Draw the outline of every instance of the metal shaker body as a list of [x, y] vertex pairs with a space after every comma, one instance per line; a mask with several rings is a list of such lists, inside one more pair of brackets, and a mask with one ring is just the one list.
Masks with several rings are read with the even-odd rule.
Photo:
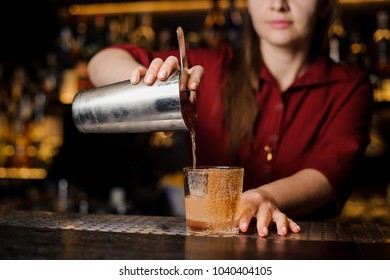
[[177, 34], [180, 56], [181, 69], [174, 73], [165, 81], [157, 81], [151, 86], [144, 84], [143, 81], [136, 85], [131, 84], [130, 80], [120, 82], [80, 92], [76, 94], [72, 104], [72, 114], [75, 125], [81, 132], [90, 133], [129, 133], [163, 131], [188, 130], [193, 129], [197, 117], [196, 102], [196, 93], [186, 89], [189, 76], [185, 48], [184, 33], [180, 25], [177, 29]]
[[136, 85], [131, 84], [129, 80], [79, 92], [75, 97], [72, 104], [72, 114], [74, 122], [79, 131], [87, 133], [131, 133], [161, 131], [189, 130], [193, 128], [196, 120], [196, 103], [194, 98], [190, 98], [192, 93], [188, 90], [180, 91], [180, 81], [183, 70], [179, 70], [164, 81], [156, 81], [152, 86], [146, 85], [142, 82]]

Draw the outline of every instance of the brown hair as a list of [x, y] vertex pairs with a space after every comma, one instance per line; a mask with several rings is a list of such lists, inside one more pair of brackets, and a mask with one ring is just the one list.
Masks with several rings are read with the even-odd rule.
[[[228, 66], [228, 70], [222, 90], [222, 102], [224, 110], [224, 115], [230, 134], [228, 150], [232, 156], [236, 156], [241, 142], [244, 138], [251, 139], [254, 132], [256, 120], [259, 113], [259, 109], [256, 100], [256, 92], [260, 86], [258, 76], [261, 66], [261, 59], [259, 45], [259, 38], [253, 27], [248, 11], [246, 9], [243, 13], [243, 23], [240, 43], [233, 59]], [[311, 57], [313, 58], [317, 56], [322, 52], [327, 50], [328, 42], [326, 39], [329, 22], [330, 14], [325, 17], [321, 17], [318, 21], [311, 47]]]

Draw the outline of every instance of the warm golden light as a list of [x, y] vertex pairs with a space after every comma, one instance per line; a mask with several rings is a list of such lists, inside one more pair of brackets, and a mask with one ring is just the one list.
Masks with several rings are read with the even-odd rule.
[[0, 167], [0, 178], [9, 179], [45, 179], [47, 175], [47, 171], [45, 169], [37, 168], [4, 168]]
[[[86, 15], [109, 14], [137, 13], [164, 12], [196, 11], [209, 11], [212, 7], [214, 1], [206, 0], [202, 0], [200, 1], [143, 1], [133, 2], [111, 3], [88, 4], [72, 5], [68, 8], [70, 15]], [[219, 3], [219, 7], [223, 9], [229, 6], [229, 0], [221, 0]], [[246, 6], [246, 0], [236, 0], [236, 7], [241, 8]]]
[[3, 151], [4, 155], [10, 157], [14, 155], [15, 154], [15, 150], [14, 146], [10, 145], [8, 145], [4, 147]]
[[380, 88], [376, 90], [374, 90], [374, 101], [379, 102], [389, 102], [390, 100], [390, 79], [383, 79], [381, 82]]
[[379, 29], [373, 34], [373, 38], [376, 43], [377, 43], [382, 40], [390, 40], [390, 30], [388, 29]]
[[350, 45], [350, 50], [352, 54], [357, 54], [365, 52], [366, 48], [367, 47], [363, 44], [359, 43], [354, 43]]
[[[146, 13], [157, 12], [161, 13], [165, 12], [204, 11], [209, 11], [212, 7], [214, 1], [208, 0], [203, 0], [199, 1], [144, 1], [132, 2], [110, 3], [84, 4], [74, 4], [70, 6], [68, 10], [69, 14], [77, 16], [81, 15], [118, 14], [131, 13]], [[380, 3], [384, 3], [389, 0], [338, 0], [342, 4], [357, 4]], [[222, 10], [228, 8], [230, 0], [221, 0], [217, 3]], [[236, 0], [235, 4], [237, 8], [242, 8], [246, 7], [246, 0]]]
[[37, 156], [38, 152], [38, 149], [36, 147], [32, 146], [28, 146], [26, 149], [26, 153], [29, 157], [33, 157]]
[[64, 104], [71, 104], [75, 95], [78, 91], [78, 77], [76, 71], [73, 69], [68, 69], [63, 72], [63, 80], [60, 89], [59, 95], [60, 101]]

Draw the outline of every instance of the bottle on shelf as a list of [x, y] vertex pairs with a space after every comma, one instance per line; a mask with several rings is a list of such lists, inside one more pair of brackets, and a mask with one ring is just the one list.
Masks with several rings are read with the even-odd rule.
[[145, 13], [140, 15], [140, 23], [130, 35], [130, 42], [136, 44], [136, 45], [150, 50], [154, 49], [155, 42], [156, 38], [156, 32], [153, 28], [152, 26], [153, 20], [153, 15], [150, 13]]
[[356, 27], [351, 29], [349, 40], [349, 53], [347, 57], [347, 63], [350, 65], [364, 69], [370, 69], [369, 64], [366, 58], [367, 45], [366, 45], [361, 36], [359, 28]]
[[224, 12], [219, 5], [218, 0], [213, 0], [212, 8], [208, 12], [204, 21], [204, 40], [207, 46], [218, 49], [224, 41], [224, 31], [226, 24], [226, 20]]
[[389, 18], [389, 13], [383, 10], [379, 10], [376, 15], [377, 23], [377, 28], [373, 35], [373, 39], [376, 45], [377, 54], [376, 61], [376, 66], [378, 74], [387, 75], [387, 77], [390, 73], [390, 41]]
[[374, 98], [377, 101], [390, 101], [390, 41], [389, 18], [389, 13], [384, 10], [379, 10], [376, 15], [377, 27], [373, 35], [373, 40], [375, 44], [376, 53], [375, 60], [375, 70], [376, 70]]
[[226, 12], [226, 36], [227, 41], [233, 48], [237, 48], [238, 46], [241, 29], [243, 19], [240, 10], [236, 7], [235, 0], [229, 0], [229, 6]]
[[328, 31], [329, 39], [329, 55], [332, 60], [336, 62], [340, 62], [341, 60], [341, 41], [346, 35], [346, 31], [343, 25], [340, 6], [336, 5], [334, 9], [334, 13], [332, 21]]

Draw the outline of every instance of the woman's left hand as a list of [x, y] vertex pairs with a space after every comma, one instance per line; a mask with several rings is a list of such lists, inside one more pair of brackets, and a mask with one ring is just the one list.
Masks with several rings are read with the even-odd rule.
[[300, 231], [300, 227], [295, 222], [280, 211], [270, 194], [260, 188], [244, 191], [241, 201], [241, 213], [239, 223], [240, 229], [242, 232], [246, 232], [252, 218], [257, 218], [257, 227], [258, 235], [265, 238], [268, 234], [268, 227], [273, 221], [276, 225], [278, 235], [283, 236], [287, 235], [289, 229], [292, 233], [297, 233]]

